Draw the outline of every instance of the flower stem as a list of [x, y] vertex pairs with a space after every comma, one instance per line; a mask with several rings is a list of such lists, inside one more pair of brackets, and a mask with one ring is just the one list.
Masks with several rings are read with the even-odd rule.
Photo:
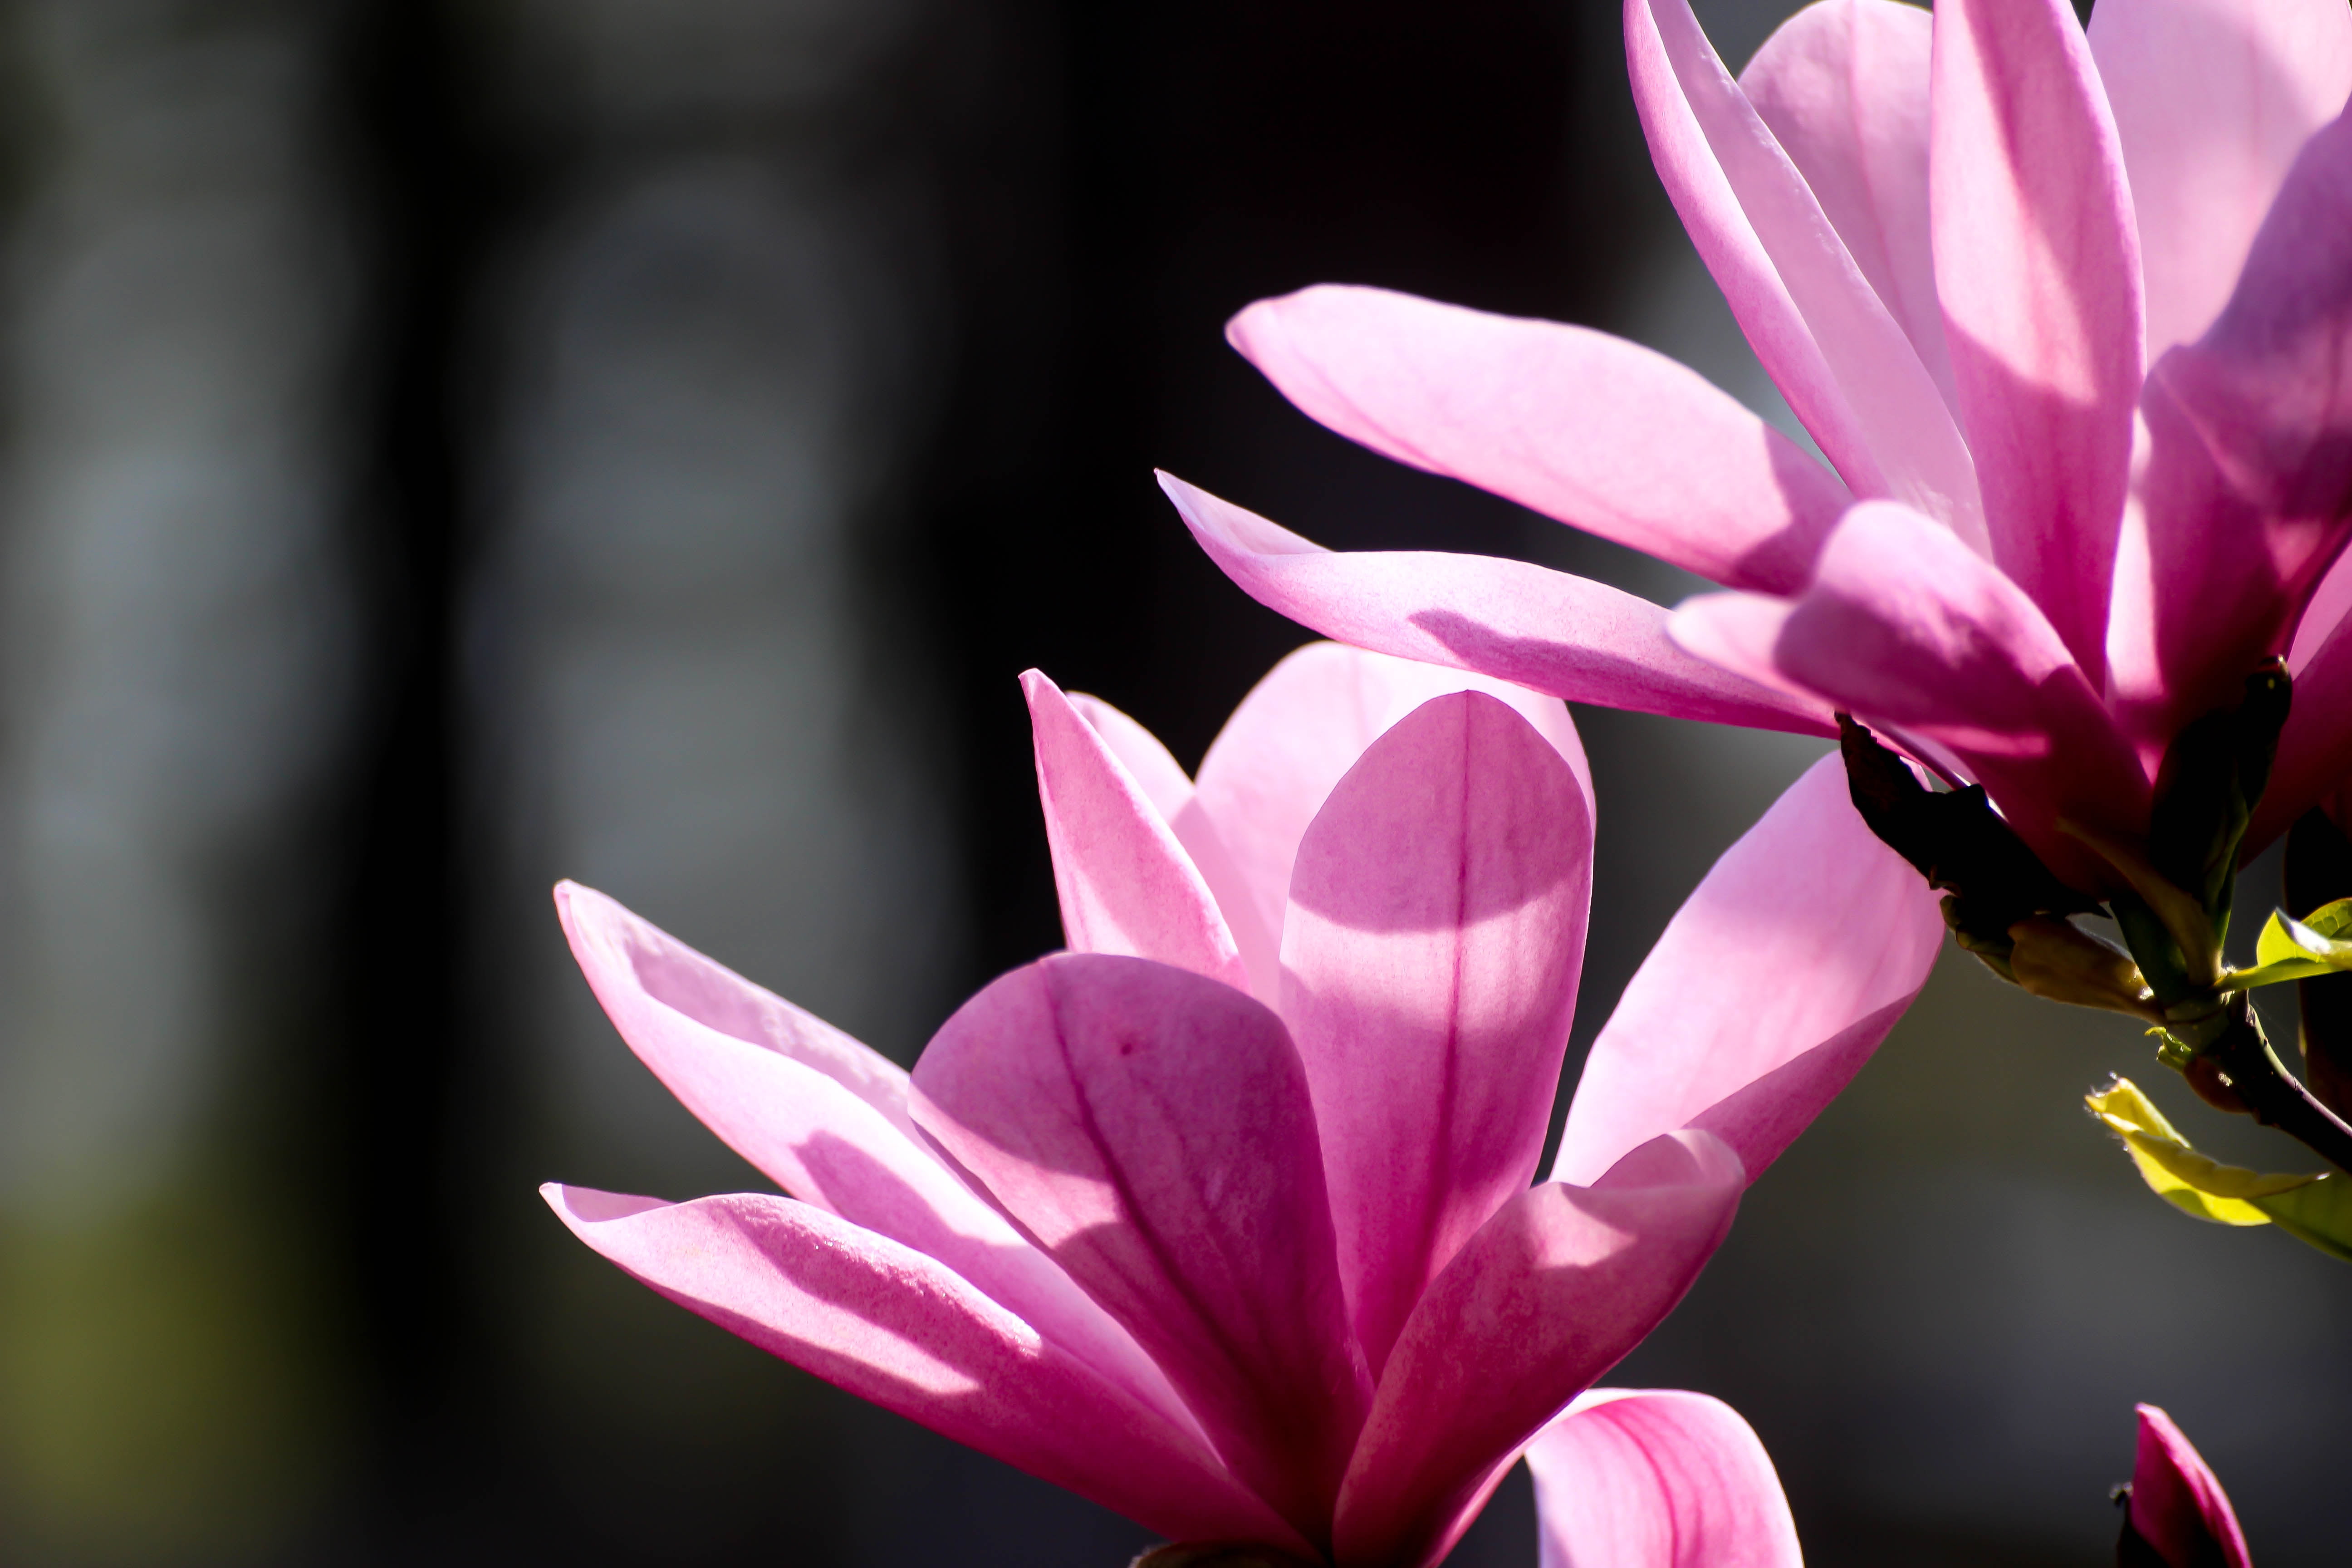
[[2334, 1114], [2285, 1068], [2269, 1045], [2255, 1013], [2242, 992], [2231, 1000], [2231, 1016], [2222, 1034], [2200, 1054], [2226, 1073], [2231, 1087], [2258, 1122], [2290, 1134], [2345, 1173], [2352, 1173], [2352, 1128]]

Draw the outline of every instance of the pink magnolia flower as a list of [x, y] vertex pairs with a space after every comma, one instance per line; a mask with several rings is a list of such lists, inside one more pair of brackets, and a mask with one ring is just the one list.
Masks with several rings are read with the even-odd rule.
[[1848, 1080], [1923, 983], [1942, 931], [1927, 890], [1855, 816], [1836, 773], [1815, 768], [1722, 860], [1680, 913], [1594, 1047], [1550, 1180], [1532, 1186], [1573, 1007], [1589, 901], [1592, 810], [1580, 752], [1563, 709], [1524, 693], [1328, 645], [1294, 655], [1248, 698], [1192, 780], [1131, 720], [1030, 677], [1040, 779], [1070, 947], [997, 980], [947, 1021], [908, 1074], [583, 888], [557, 889], [572, 950], [624, 1038], [693, 1112], [788, 1192], [667, 1203], [551, 1185], [548, 1201], [589, 1245], [676, 1300], [822, 1377], [1185, 1542], [1243, 1542], [1313, 1563], [1406, 1568], [1441, 1558], [1527, 1439], [1661, 1320], [1720, 1240], [1742, 1189]]
[[1599, 584], [1517, 563], [1428, 553], [1332, 553], [1174, 479], [1166, 487], [1202, 544], [1254, 596], [1333, 637], [1503, 677], [1575, 700], [1820, 734], [1845, 710], [1953, 779], [1982, 782], [2011, 823], [2062, 877], [2103, 892], [2116, 876], [2056, 824], [2062, 818], [2126, 839], [2145, 830], [2155, 768], [2184, 722], [2228, 706], [2264, 659], [2287, 655], [2297, 680], [2294, 710], [2251, 846], [2272, 837], [2352, 771], [2352, 569], [2327, 580], [2352, 515], [2352, 124], [2337, 117], [2352, 87], [2352, 14], [2337, 0], [2101, 0], [2085, 37], [2065, 0], [1941, 0], [1933, 13], [1884, 0], [1822, 0], [1786, 23], [1735, 81], [1681, 0], [1625, 0], [1631, 82], [1661, 178], [1756, 352], [1828, 461], [1819, 461], [1690, 372], [1633, 344], [1574, 327], [1483, 314], [1372, 289], [1322, 287], [1251, 306], [1230, 325], [1231, 340], [1307, 414], [1381, 453], [1484, 488], [1735, 589], [1668, 612]]
[[1538, 1502], [1541, 1568], [1801, 1568], [1801, 1555], [1792, 1519], [1770, 1459], [1749, 1426], [1726, 1404], [1688, 1391], [1595, 1390], [1584, 1394], [1539, 1434], [1526, 1449]]
[[2221, 1484], [2185, 1436], [2161, 1408], [2138, 1405], [2138, 1441], [2119, 1563], [2158, 1568], [2249, 1568], [2250, 1558], [2240, 1526]]

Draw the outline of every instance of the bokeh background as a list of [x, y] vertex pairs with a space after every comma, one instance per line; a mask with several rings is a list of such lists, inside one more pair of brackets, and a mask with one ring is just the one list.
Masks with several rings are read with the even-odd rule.
[[[10, 1564], [990, 1564], [1114, 1568], [1144, 1542], [1135, 1528], [856, 1402], [667, 1305], [570, 1241], [533, 1194], [545, 1177], [677, 1196], [759, 1184], [634, 1064], [570, 966], [546, 894], [559, 875], [591, 882], [906, 1062], [962, 994], [1059, 941], [1015, 676], [1029, 665], [1125, 706], [1192, 763], [1247, 686], [1305, 633], [1250, 604], [1194, 553], [1150, 478], [1161, 465], [1336, 546], [1444, 546], [1544, 560], [1671, 600], [1691, 582], [1490, 499], [1362, 454], [1291, 411], [1220, 340], [1222, 320], [1251, 298], [1332, 279], [1606, 326], [1666, 350], [1785, 421], [1657, 189], [1632, 113], [1608, 0], [7, 0], [0, 16], [0, 1555]], [[2169, 1405], [2223, 1472], [2269, 1568], [2344, 1561], [2341, 1458], [2352, 1437], [2352, 1274], [2277, 1236], [2203, 1228], [2155, 1203], [2078, 1106], [2108, 1069], [2154, 1075], [2132, 1030], [2025, 1002], [1954, 957], [1872, 1068], [1760, 1185], [1692, 1299], [1618, 1377], [1723, 1394], [1764, 1434], [1818, 1565], [2106, 1563], [2136, 1398]], [[1583, 712], [1602, 810], [1594, 927], [1575, 1053], [1704, 868], [1821, 749], [1804, 742]], [[1454, 1562], [1533, 1566], [1525, 1479], [1508, 1484]], [[1704, 17], [1737, 65], [1789, 8], [1780, 0], [1711, 0]], [[2225, 1150], [2262, 1148], [2190, 1107], [2181, 1118]]]

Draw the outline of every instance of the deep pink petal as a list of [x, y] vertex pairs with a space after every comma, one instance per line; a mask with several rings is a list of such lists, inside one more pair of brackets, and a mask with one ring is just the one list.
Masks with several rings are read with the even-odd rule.
[[1160, 482], [1198, 542], [1234, 582], [1259, 602], [1337, 640], [1408, 658], [1474, 670], [1572, 701], [1801, 733], [1833, 734], [1826, 710], [1757, 686], [1685, 653], [1664, 636], [1663, 608], [1601, 584], [1519, 562], [1432, 552], [1331, 552], [1220, 499], [1164, 475]]
[[2138, 762], [2048, 621], [2018, 587], [1931, 522], [1891, 503], [1864, 503], [1851, 511], [1829, 542], [1813, 587], [1791, 607], [1734, 595], [1692, 600], [1676, 614], [1675, 635], [1727, 661], [1764, 658], [1780, 675], [1868, 722], [1887, 723], [1949, 748], [1988, 788], [2011, 823], [2056, 871], [2079, 886], [2095, 889], [2108, 873], [2055, 826], [2061, 817], [2106, 831], [2133, 834], [2145, 829], [2148, 786]]
[[1033, 669], [1022, 678], [1031, 713], [1039, 786], [1067, 944], [1072, 951], [1143, 956], [1245, 988], [1247, 981], [1237, 947], [1210, 888], [1145, 792], [1097, 731], [1046, 677]]
[[939, 1159], [907, 1115], [908, 1079], [903, 1070], [816, 1017], [753, 985], [593, 889], [565, 881], [555, 889], [558, 910], [574, 956], [620, 1035], [666, 1087], [723, 1141], [794, 1196], [937, 1259], [1059, 1345], [1181, 1426], [1192, 1422], [1166, 1379], [1129, 1336]]
[[2173, 1568], [2200, 1568], [2210, 1563], [2224, 1568], [2248, 1568], [2249, 1553], [2243, 1536], [2222, 1486], [2185, 1436], [2161, 1408], [2144, 1404], [2137, 1405], [2138, 1436], [2129, 1507], [2130, 1526]]
[[1899, 324], [1948, 405], [1954, 402], [1941, 309], [1935, 289], [1928, 217], [1928, 122], [1931, 23], [1927, 9], [1893, 0], [1817, 0], [1782, 24], [1740, 73], [1739, 85], [1810, 186], [1860, 270]]
[[1809, 186], [1709, 46], [1685, 0], [1625, 0], [1629, 73], [1654, 162], [1678, 212], [1765, 367], [1856, 495], [1899, 498], [1981, 542], [1981, 516], [1971, 460], [1948, 405], [1903, 330], [1852, 258]]
[[1553, 1180], [1589, 1183], [1648, 1139], [1686, 1125], [1706, 1128], [1732, 1146], [1753, 1180], [1849, 1081], [1925, 983], [1945, 935], [1937, 897], [1917, 872], [1874, 836], [1852, 805], [1841, 758], [1832, 753], [1811, 767], [1709, 871], [1638, 971], [1586, 1059], [1552, 1174]]
[[[1299, 840], [1339, 780], [1377, 738], [1426, 700], [1466, 689], [1484, 691], [1518, 710], [1560, 755], [1580, 783], [1588, 815], [1591, 797], [1589, 764], [1563, 703], [1491, 678], [1321, 641], [1287, 656], [1245, 696], [1207, 752], [1192, 807], [1176, 818], [1176, 828], [1222, 902], [1251, 972], [1253, 994], [1275, 1005], [1282, 995], [1277, 952]], [[1233, 869], [1228, 882], [1199, 846], [1202, 838], [1213, 838]], [[1262, 952], [1255, 952], [1244, 931], [1266, 932]]]
[[2150, 374], [2143, 400], [2151, 449], [2141, 488], [2153, 574], [2154, 638], [2168, 729], [2236, 699], [2243, 679], [2262, 659], [2287, 652], [2301, 607], [2338, 555], [2352, 527], [2352, 120], [2337, 119], [2310, 140], [2290, 173], [2226, 309], [2200, 340], [2168, 352]]
[[1283, 1005], [1312, 1089], [1341, 1265], [1358, 1333], [1375, 1375], [1423, 1289], [1501, 1204], [1528, 1186], [1541, 1152], [1574, 1006], [1590, 904], [1592, 822], [1582, 786], [1556, 752], [1518, 715], [1485, 693], [1465, 692], [1430, 700], [1381, 736], [1331, 794], [1299, 847], [1283, 942]]
[[2289, 829], [2304, 813], [2336, 795], [2352, 775], [2352, 623], [2341, 624], [2295, 677], [2290, 710], [2269, 782], [2249, 829], [2243, 852], [2252, 856]]
[[1198, 1438], [1138, 1403], [940, 1262], [806, 1205], [764, 1194], [715, 1196], [677, 1205], [549, 1184], [541, 1192], [561, 1219], [590, 1247], [670, 1300], [839, 1387], [1180, 1540], [1246, 1540], [1300, 1546], [1296, 1534], [1227, 1473]]
[[1592, 1188], [1546, 1183], [1515, 1196], [1481, 1228], [1424, 1295], [1391, 1353], [1340, 1498], [1336, 1545], [1339, 1561], [1419, 1567], [1438, 1560], [1468, 1522], [1467, 1510], [1533, 1434], [1628, 1352], [1675, 1306], [1727, 1230], [1745, 1179], [1737, 1156], [1711, 1134], [1682, 1131], [1643, 1146]]
[[1372, 288], [1322, 286], [1252, 305], [1228, 324], [1227, 338], [1298, 407], [1328, 426], [1391, 458], [1473, 483], [1564, 522], [1644, 552], [1726, 585], [1789, 593], [1803, 584], [1821, 540], [1850, 500], [1844, 485], [1810, 456], [1696, 374], [1641, 346], [1582, 328], [1488, 314]]
[[2290, 670], [2298, 676], [2336, 629], [2352, 615], [2352, 555], [2340, 554], [2314, 590], [2298, 621], [2287, 658]]
[[2200, 337], [2218, 315], [2238, 279], [2255, 234], [2304, 142], [2339, 112], [2352, 90], [2352, 8], [2331, 0], [2099, 0], [2087, 28], [2089, 46], [2112, 110], [2129, 179], [2145, 280], [2148, 357]]
[[1538, 1434], [1525, 1452], [1535, 1482], [1543, 1568], [1800, 1568], [1802, 1559], [1792, 1517], [1770, 1459], [1752, 1428], [1727, 1405], [1704, 1394], [1681, 1391], [1594, 1390]]
[[1185, 1397], [1230, 1468], [1319, 1546], [1345, 1459], [1364, 1412], [1369, 1383], [1347, 1321], [1309, 1090], [1295, 1048], [1276, 1016], [1244, 994], [1176, 968], [1132, 958], [1063, 953], [1011, 973], [971, 1000], [935, 1036], [914, 1072], [915, 1118], [1092, 1297], [1135, 1335]]
[[2115, 128], [2081, 29], [2065, 0], [1944, 0], [1934, 14], [1931, 204], [1936, 272], [1960, 408], [1982, 490], [1994, 561], [2039, 604], [2096, 689], [2103, 682], [2106, 618], [2129, 463], [2133, 414], [2144, 363], [2138, 242]]

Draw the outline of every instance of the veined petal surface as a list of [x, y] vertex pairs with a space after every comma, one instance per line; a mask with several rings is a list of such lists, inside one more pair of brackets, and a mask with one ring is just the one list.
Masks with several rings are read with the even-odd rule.
[[1851, 499], [1843, 484], [1809, 455], [1695, 373], [1643, 347], [1584, 328], [1494, 315], [1377, 289], [1325, 285], [1251, 305], [1228, 325], [1228, 339], [1297, 406], [1327, 426], [1391, 458], [1474, 484], [1582, 530], [1642, 551], [1726, 585], [1786, 593], [1802, 586], [1822, 538]]
[[1692, 1125], [1723, 1137], [1753, 1180], [1852, 1079], [1927, 979], [1945, 935], [1936, 896], [1916, 871], [1874, 836], [1852, 805], [1841, 759], [1833, 753], [1816, 763], [1712, 868], [1643, 963], [1585, 1060], [1552, 1173], [1553, 1180], [1589, 1184], [1651, 1137]]
[[1465, 692], [1429, 700], [1380, 737], [1332, 792], [1299, 847], [1284, 938], [1282, 1014], [1293, 1031], [1312, 1091], [1342, 1270], [1359, 1336], [1375, 1375], [1422, 1292], [1477, 1228], [1535, 1174], [1575, 1005], [1590, 900], [1593, 825], [1582, 786], [1558, 753], [1519, 715], [1486, 693]]
[[1199, 1440], [1127, 1395], [940, 1262], [807, 1205], [761, 1194], [710, 1197], [676, 1205], [551, 1184], [541, 1192], [561, 1219], [587, 1245], [673, 1301], [846, 1391], [1176, 1538], [1304, 1542], [1228, 1473]]
[[1341, 1471], [1364, 1413], [1370, 1384], [1347, 1318], [1309, 1089], [1297, 1053], [1277, 1017], [1244, 994], [1183, 970], [1135, 958], [1062, 953], [1002, 976], [943, 1025], [916, 1067], [912, 1109], [917, 1121], [1088, 1294], [1134, 1335], [1179, 1388], [1228, 1467], [1319, 1548]]
[[2066, 0], [1939, 0], [1933, 19], [1930, 198], [1935, 269], [1963, 424], [1976, 464], [1994, 562], [2039, 605], [2095, 689], [2103, 686], [2106, 620], [2144, 356], [2139, 243], [2116, 130], [2083, 34]]
[[[1482, 675], [1320, 641], [1290, 653], [1245, 696], [1205, 753], [1192, 805], [1175, 826], [1219, 898], [1250, 966], [1253, 994], [1278, 1005], [1281, 994], [1278, 949], [1299, 841], [1339, 781], [1380, 736], [1427, 700], [1456, 691], [1480, 690], [1517, 710], [1560, 756], [1579, 782], [1587, 817], [1592, 805], [1590, 766], [1567, 709], [1559, 700]], [[1213, 837], [1234, 869], [1223, 879], [1196, 845], [1196, 836]], [[1268, 933], [1261, 958], [1241, 933], [1253, 926]]]
[[1339, 1500], [1338, 1559], [1422, 1568], [1441, 1559], [1468, 1523], [1468, 1512], [1530, 1436], [1632, 1349], [1680, 1300], [1728, 1228], [1745, 1177], [1736, 1155], [1705, 1132], [1680, 1132], [1643, 1146], [1591, 1188], [1544, 1183], [1512, 1198], [1480, 1229], [1423, 1296], [1391, 1353]]
[[1396, 656], [1475, 671], [1569, 700], [1750, 727], [1824, 735], [1835, 733], [1826, 708], [1758, 685], [1685, 653], [1665, 637], [1664, 608], [1601, 584], [1523, 563], [1437, 552], [1333, 552], [1165, 474], [1161, 484], [1196, 539], [1229, 577], [1259, 602], [1337, 640]]
[[1538, 1504], [1541, 1568], [1801, 1568], [1802, 1559], [1792, 1517], [1769, 1455], [1748, 1423], [1723, 1402], [1694, 1392], [1610, 1390], [1590, 1391], [1538, 1435], [1526, 1449]]

